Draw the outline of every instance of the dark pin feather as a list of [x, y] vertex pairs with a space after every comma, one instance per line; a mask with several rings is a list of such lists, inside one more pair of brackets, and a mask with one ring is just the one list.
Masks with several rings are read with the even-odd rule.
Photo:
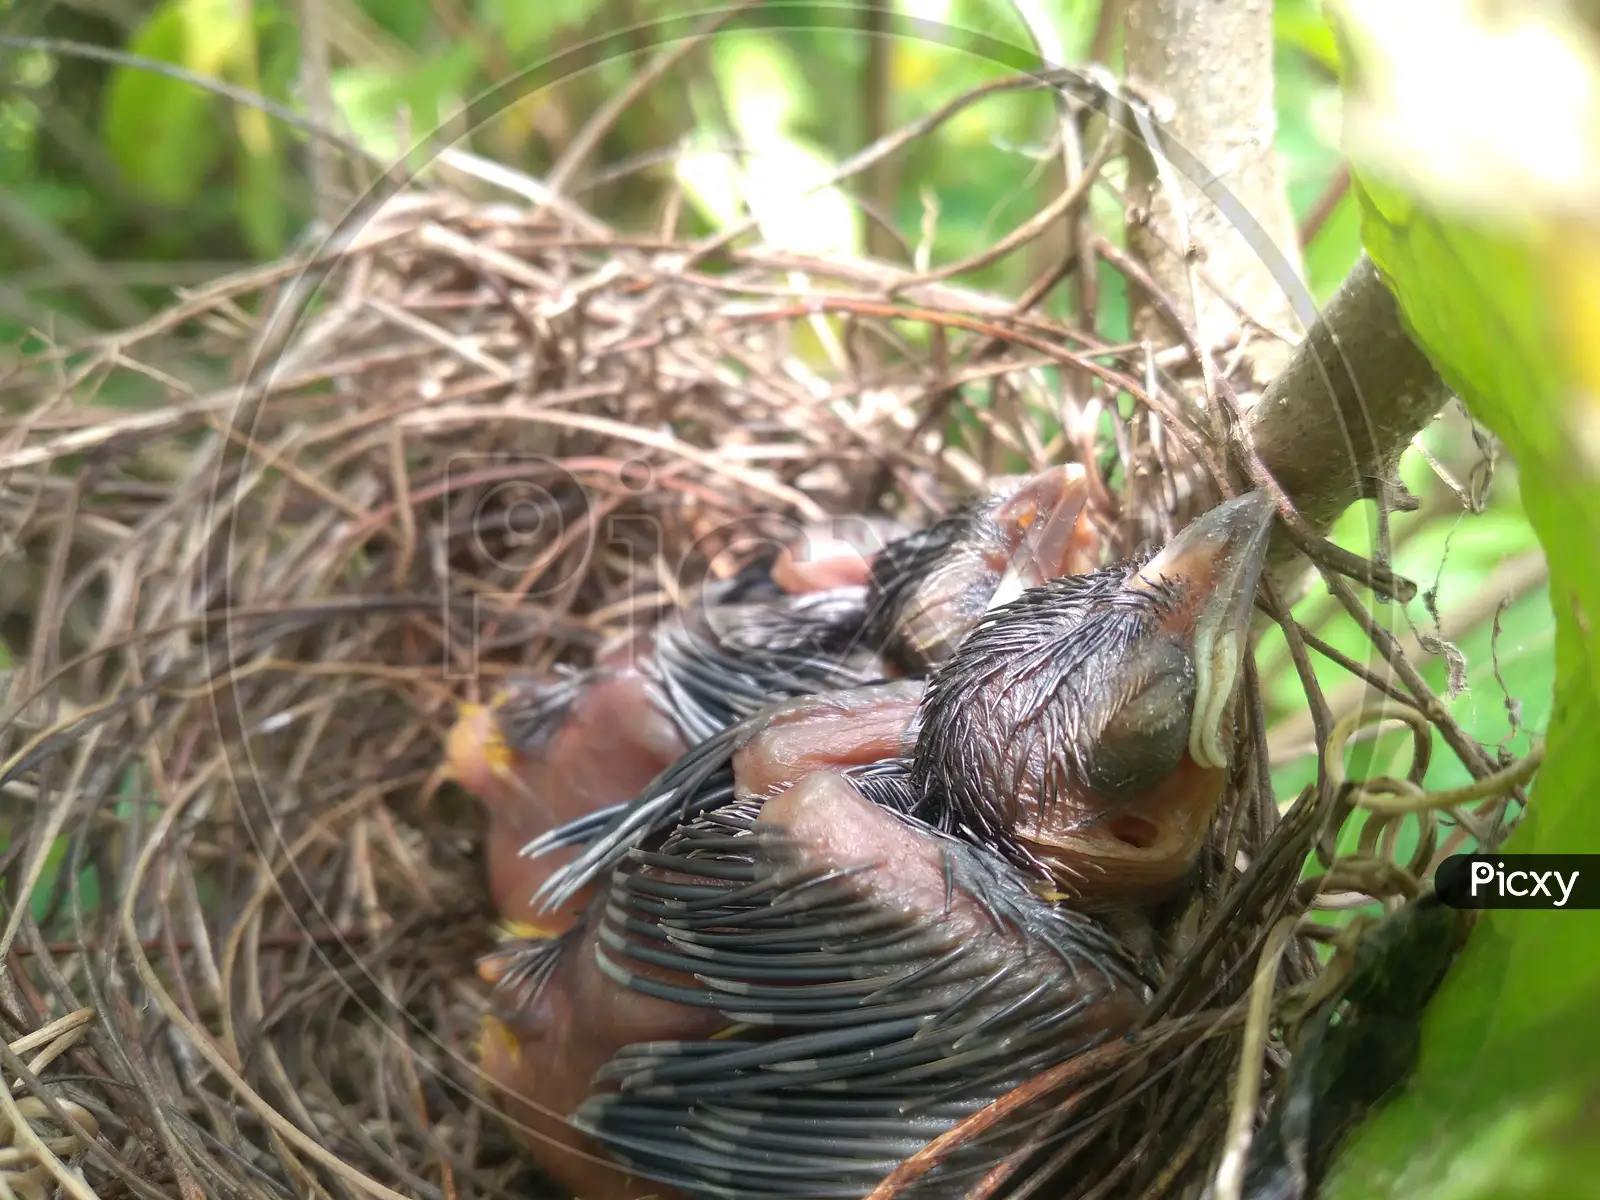
[[[762, 711], [701, 741], [651, 783], [635, 801], [610, 811], [614, 815], [597, 831], [590, 833], [584, 852], [550, 875], [533, 898], [533, 903], [548, 912], [557, 909], [618, 865], [633, 848], [648, 845], [680, 823], [727, 804], [734, 797], [733, 756], [765, 727], [766, 714]], [[569, 824], [527, 844], [522, 854], [536, 858], [577, 839]], [[901, 797], [904, 785], [888, 782], [894, 768], [882, 766], [875, 777], [868, 767], [873, 797]], [[592, 818], [585, 821], [585, 830], [593, 830]]]
[[[581, 1105], [573, 1121], [633, 1171], [696, 1196], [777, 1197], [861, 1196], [913, 1151], [1033, 1073], [1081, 1052], [1107, 1035], [1095, 1022], [1095, 1006], [1121, 996], [1127, 1012], [1148, 998], [1151, 983], [1113, 935], [1095, 920], [1043, 902], [1026, 879], [995, 853], [944, 836], [909, 817], [900, 818], [941, 843], [953, 895], [994, 926], [995, 937], [958, 937], [939, 914], [912, 914], [897, 903], [873, 903], [872, 878], [807, 861], [806, 852], [753, 820], [759, 805], [747, 801], [686, 821], [648, 855], [631, 857], [615, 872], [602, 927], [603, 967], [623, 987], [724, 1014], [742, 1031], [729, 1039], [632, 1045], [619, 1051], [595, 1081], [603, 1090]], [[948, 1159], [916, 1188], [918, 1197], [959, 1195], [1023, 1138], [1038, 1115], [1026, 1112]], [[848, 933], [866, 918], [902, 953], [862, 956]], [[734, 862], [751, 870], [750, 882], [707, 885], [712, 865], [723, 876]], [[692, 890], [694, 910], [662, 903], [663, 884]], [[751, 918], [776, 910], [786, 914], [780, 929]], [[642, 974], [647, 966], [680, 973], [674, 982]]]

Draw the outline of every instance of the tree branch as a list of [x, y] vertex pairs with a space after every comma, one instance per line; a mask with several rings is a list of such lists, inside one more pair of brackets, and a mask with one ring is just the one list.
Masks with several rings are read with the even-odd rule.
[[[1341, 513], [1357, 500], [1375, 495], [1382, 482], [1392, 478], [1402, 452], [1452, 396], [1426, 357], [1404, 331], [1396, 302], [1364, 253], [1290, 360], [1249, 415], [1250, 434], [1261, 459], [1317, 532], [1325, 533]], [[1274, 545], [1274, 558], [1280, 563], [1293, 555], [1292, 548]]]
[[[1131, 83], [1153, 103], [1166, 130], [1226, 185], [1288, 259], [1297, 276], [1302, 272], [1297, 234], [1276, 164], [1272, 4], [1256, 0], [1128, 0], [1125, 29], [1126, 70]], [[1130, 169], [1129, 242], [1163, 290], [1181, 304], [1181, 315], [1197, 329], [1202, 346], [1212, 347], [1240, 327], [1235, 304], [1259, 323], [1292, 336], [1301, 328], [1284, 288], [1253, 247], [1214, 204], [1198, 196], [1197, 181], [1181, 180], [1181, 191], [1164, 182], [1150, 153], [1135, 152]], [[1259, 385], [1278, 374], [1289, 357], [1289, 346], [1270, 338], [1254, 342], [1246, 357], [1253, 381]], [[1149, 302], [1134, 306], [1135, 335], [1164, 345], [1176, 334]]]
[[[1448, 389], [1403, 329], [1396, 301], [1364, 255], [1297, 347], [1263, 338], [1247, 354], [1243, 401], [1259, 396], [1246, 416], [1254, 450], [1316, 533], [1323, 536], [1352, 503], [1377, 494], [1392, 477], [1402, 452], [1449, 399]], [[1274, 156], [1275, 116], [1272, 5], [1254, 0], [1126, 0], [1125, 55], [1129, 81], [1156, 109], [1165, 133], [1214, 174], [1278, 248], [1297, 275], [1301, 269], [1298, 238]], [[1261, 324], [1290, 334], [1302, 327], [1288, 289], [1251, 242], [1200, 189], [1208, 180], [1180, 178], [1140, 147], [1130, 163], [1128, 240], [1161, 298], [1133, 289], [1135, 333], [1161, 346], [1181, 336], [1169, 323], [1181, 319], [1197, 333], [1201, 348], [1212, 347], [1240, 328], [1240, 308]], [[1299, 595], [1303, 560], [1281, 532], [1268, 568], [1285, 597]], [[1183, 498], [1190, 515], [1217, 498], [1196, 494]]]
[[[1322, 538], [1352, 503], [1379, 495], [1393, 481], [1400, 456], [1453, 395], [1404, 330], [1396, 301], [1364, 253], [1279, 374], [1245, 416], [1246, 434], [1257, 458], [1283, 489], [1313, 533]], [[1174, 446], [1168, 449], [1173, 474], [1181, 485], [1175, 520], [1181, 526], [1222, 499], [1206, 472]], [[1285, 530], [1279, 529], [1270, 548], [1267, 569], [1280, 595], [1289, 603], [1303, 594], [1309, 566]], [[1148, 542], [1161, 536], [1152, 510], [1137, 535]]]

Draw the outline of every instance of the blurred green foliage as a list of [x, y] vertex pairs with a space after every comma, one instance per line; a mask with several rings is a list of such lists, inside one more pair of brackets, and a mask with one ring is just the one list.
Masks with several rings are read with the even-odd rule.
[[[113, 325], [160, 303], [165, 281], [188, 283], [227, 264], [278, 256], [312, 216], [306, 139], [262, 113], [204, 91], [185, 79], [37, 51], [0, 52], [0, 248], [0, 315], [12, 340], [30, 325], [68, 331]], [[1010, 7], [995, 0], [919, 0], [905, 11], [948, 28], [936, 38], [897, 37], [888, 44], [888, 96], [874, 95], [867, 70], [868, 38], [843, 32], [838, 5], [784, 5], [781, 29], [730, 32], [685, 62], [669, 84], [653, 88], [618, 121], [578, 178], [579, 193], [598, 213], [624, 224], [651, 220], [675, 174], [667, 152], [739, 145], [753, 154], [754, 195], [736, 196], [725, 160], [697, 154], [676, 169], [701, 232], [727, 222], [741, 199], [777, 209], [768, 221], [819, 245], [861, 248], [865, 224], [841, 195], [785, 204], [771, 182], [820, 177], [867, 142], [877, 111], [892, 129], [975, 85], [1012, 72], [983, 51], [994, 42], [1015, 47], [1020, 61], [1032, 43]], [[384, 163], [415, 145], [440, 140], [538, 175], [548, 170], [587, 118], [628, 82], [667, 35], [686, 29], [682, 0], [317, 0], [339, 128]], [[979, 251], [1046, 201], [1057, 181], [1045, 151], [1053, 120], [1052, 102], [1042, 94], [1003, 94], [973, 106], [895, 161], [893, 222], [910, 247], [931, 224], [933, 261], [949, 261]], [[158, 60], [305, 111], [298, 6], [291, 0], [163, 0], [155, 5], [54, 6], [16, 32], [75, 39]], [[1280, 146], [1297, 213], [1314, 208], [1338, 163], [1336, 61], [1314, 0], [1279, 3]], [[1310, 285], [1326, 296], [1358, 250], [1352, 209], [1344, 202], [1309, 247]], [[1084, 61], [1100, 18], [1097, 0], [1051, 0], [1045, 6], [1071, 59]], [[1038, 268], [1025, 251], [972, 275], [976, 285], [1015, 290]], [[1109, 233], [1121, 226], [1114, 198], [1095, 197]], [[602, 35], [605, 54], [583, 48]]]
[[[1348, 0], [1340, 23], [1356, 109], [1357, 190], [1367, 248], [1395, 290], [1407, 322], [1442, 374], [1520, 461], [1527, 513], [1548, 554], [1555, 672], [1547, 754], [1533, 789], [1528, 817], [1505, 845], [1508, 854], [1600, 851], [1595, 732], [1600, 720], [1600, 650], [1591, 615], [1600, 610], [1600, 456], [1595, 435], [1600, 369], [1593, 338], [1600, 311], [1600, 148], [1592, 138], [1600, 112], [1600, 50], [1590, 29], [1552, 9], [1495, 18], [1453, 0], [1425, 0], [1404, 13], [1367, 0]], [[1333, 1200], [1379, 1197], [1436, 1200], [1593, 1198], [1600, 1189], [1600, 912], [1487, 912], [1428, 1011], [1417, 1075], [1349, 1144], [1329, 1182]], [[1535, 139], [1521, 124], [1483, 121], [1481, 62], [1510, 71], [1531, 67], [1572, 103], [1555, 108]], [[1527, 152], [1530, 144], [1576, 152], [1559, 161]], [[1434, 55], [1417, 55], [1417, 34], [1425, 28]], [[1467, 137], [1478, 140], [1473, 154], [1460, 153]]]

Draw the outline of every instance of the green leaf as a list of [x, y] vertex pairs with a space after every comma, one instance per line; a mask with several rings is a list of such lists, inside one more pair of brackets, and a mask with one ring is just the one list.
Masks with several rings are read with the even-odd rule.
[[856, 249], [859, 226], [855, 207], [839, 187], [823, 186], [834, 170], [831, 160], [791, 132], [800, 114], [797, 105], [806, 92], [804, 76], [792, 53], [776, 38], [743, 36], [713, 43], [713, 62], [742, 144], [742, 154], [730, 154], [720, 138], [702, 133], [697, 139], [700, 151], [681, 156], [674, 168], [692, 203], [718, 228], [739, 222], [746, 207], [760, 221], [763, 236], [769, 243], [802, 252], [822, 254], [850, 253]]
[[1337, 290], [1358, 257], [1362, 246], [1360, 211], [1357, 199], [1348, 193], [1333, 209], [1304, 252], [1308, 286], [1319, 303], [1325, 303]]
[[[252, 252], [260, 259], [278, 258], [285, 246], [287, 217], [283, 187], [282, 145], [270, 117], [259, 108], [241, 105], [234, 110], [234, 122], [237, 135], [235, 200], [240, 228]], [[266, 95], [268, 84], [261, 69], [256, 27], [252, 24], [246, 26], [238, 44], [233, 73], [241, 85]]]
[[1278, 45], [1292, 48], [1306, 55], [1333, 76], [1339, 76], [1341, 65], [1338, 44], [1332, 28], [1324, 17], [1316, 0], [1280, 0], [1274, 7], [1274, 34]]
[[[110, 72], [102, 115], [102, 137], [125, 179], [153, 200], [177, 208], [194, 200], [225, 147], [215, 115], [220, 101], [201, 87], [140, 68], [119, 65]], [[167, 0], [143, 23], [127, 47], [130, 53], [184, 67], [200, 75], [219, 76], [251, 42], [248, 9], [229, 0]]]
[[78, 224], [95, 215], [93, 196], [82, 181], [75, 179], [38, 178], [29, 180], [12, 190], [13, 195], [44, 220], [61, 227]]
[[[1591, 338], [1600, 310], [1600, 232], [1590, 223], [1600, 206], [1586, 189], [1600, 174], [1600, 145], [1569, 127], [1592, 131], [1600, 108], [1600, 71], [1582, 32], [1551, 26], [1540, 10], [1506, 9], [1494, 30], [1477, 27], [1464, 4], [1418, 0], [1402, 6], [1344, 0], [1340, 30], [1353, 77], [1351, 130], [1367, 249], [1394, 290], [1412, 334], [1479, 419], [1500, 437], [1519, 464], [1523, 504], [1548, 556], [1555, 631], [1555, 691], [1543, 769], [1535, 782], [1528, 817], [1504, 849], [1508, 852], [1600, 852], [1600, 807], [1594, 800], [1600, 715], [1600, 653], [1593, 623], [1600, 618], [1600, 375]], [[1592, 1197], [1600, 1170], [1600, 1022], [1600, 911], [1487, 913], [1427, 1012], [1418, 1067], [1410, 1084], [1346, 1144], [1322, 1193], [1330, 1200], [1402, 1197], [1412, 1200]], [[1530, 135], [1525, 122], [1462, 122], [1484, 110], [1482, 63], [1491, 47], [1573, 103], [1539, 106], [1546, 129]], [[1552, 166], [1517, 142], [1534, 137], [1583, 151]]]
[[[375, 25], [405, 44], [414, 46], [422, 43], [428, 34], [435, 18], [433, 9], [428, 0], [361, 0], [359, 7], [363, 15]], [[528, 5], [535, 8], [540, 5]]]
[[[102, 137], [125, 179], [153, 199], [176, 207], [192, 200], [222, 150], [211, 115], [214, 98], [185, 83], [130, 66], [113, 67], [108, 84], [102, 121]], [[180, 6], [170, 2], [153, 13], [130, 42], [128, 52], [180, 65], [186, 53], [186, 27]]]
[[547, 50], [553, 37], [564, 30], [574, 30], [582, 27], [600, 10], [600, 0], [541, 0], [537, 4], [524, 0], [480, 0], [476, 7], [479, 18], [485, 27], [499, 35], [506, 49], [514, 55]]
[[[259, 258], [270, 259], [281, 255], [287, 242], [291, 212], [286, 176], [284, 141], [279, 129], [258, 112], [253, 117], [241, 111], [237, 116], [239, 136], [235, 205], [237, 218], [249, 249]], [[299, 66], [297, 42], [283, 15], [258, 9], [259, 73], [257, 83], [262, 94], [281, 103], [290, 97]]]
[[[358, 140], [381, 158], [392, 159], [415, 145], [464, 107], [463, 94], [477, 74], [477, 55], [473, 47], [458, 43], [439, 52], [429, 60], [396, 70], [375, 66], [352, 66], [333, 72], [332, 95]], [[406, 144], [401, 146], [398, 134], [403, 127], [408, 131]]]
[[280, 142], [272, 138], [262, 152], [253, 153], [244, 148], [239, 156], [236, 184], [236, 204], [240, 228], [252, 253], [259, 259], [271, 260], [281, 255], [286, 244], [288, 215], [283, 188], [283, 159]]

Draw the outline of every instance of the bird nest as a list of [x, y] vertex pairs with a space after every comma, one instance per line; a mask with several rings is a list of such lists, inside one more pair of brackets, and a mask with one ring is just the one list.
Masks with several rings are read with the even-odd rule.
[[[456, 710], [508, 673], [582, 661], [604, 637], [734, 562], [740, 545], [831, 514], [888, 512], [919, 526], [993, 474], [1078, 459], [1089, 469], [1106, 538], [1122, 548], [1186, 520], [1209, 449], [1229, 489], [1255, 486], [1239, 422], [1176, 424], [1186, 350], [1109, 345], [1015, 303], [870, 262], [817, 262], [761, 244], [683, 245], [625, 238], [566, 203], [511, 207], [406, 189], [328, 250], [219, 281], [144, 325], [66, 349], [43, 347], [10, 375], [4, 443], [7, 633], [26, 652], [12, 672], [0, 738], [6, 828], [0, 1177], [18, 1196], [528, 1195], [530, 1170], [479, 1091], [472, 1046], [487, 1000], [473, 963], [493, 942], [474, 803], [440, 778], [442, 741]], [[1257, 684], [1247, 672], [1237, 755], [1208, 876], [1180, 936], [1185, 947], [1139, 1037], [1111, 1042], [1033, 1081], [1001, 1105], [1047, 1100], [1053, 1163], [1074, 1196], [1191, 1194], [1284, 1080], [1282, 997], [1305, 999], [1325, 960], [1301, 916], [1320, 892], [1404, 899], [1426, 864], [1388, 859], [1394, 815], [1371, 820], [1360, 852], [1301, 877], [1310, 848], [1330, 848], [1353, 803], [1332, 728], [1307, 658], [1318, 650], [1278, 609], [1327, 753], [1321, 783], [1297, 799], [1272, 794]], [[915, 1155], [881, 1193], [891, 1195], [976, 1125]], [[1360, 615], [1346, 556], [1322, 565]], [[1426, 764], [1428, 722], [1420, 720], [1415, 784]]]

